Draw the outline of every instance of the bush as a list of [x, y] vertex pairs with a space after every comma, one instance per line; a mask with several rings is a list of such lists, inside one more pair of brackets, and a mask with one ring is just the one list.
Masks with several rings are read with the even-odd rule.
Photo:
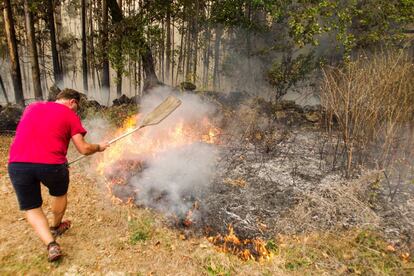
[[[333, 122], [336, 121], [345, 150], [345, 164], [346, 176], [350, 176], [352, 170], [355, 164], [365, 162], [370, 157], [370, 161], [376, 162], [378, 168], [383, 168], [395, 157], [398, 150], [404, 153], [404, 147], [409, 149], [413, 141], [414, 97], [413, 85], [414, 81], [414, 68], [413, 61], [406, 52], [401, 50], [380, 52], [370, 55], [363, 55], [341, 68], [327, 68], [323, 69], [324, 78], [321, 89], [321, 101], [327, 113], [328, 130], [332, 130]], [[358, 163], [352, 160], [358, 159]]]

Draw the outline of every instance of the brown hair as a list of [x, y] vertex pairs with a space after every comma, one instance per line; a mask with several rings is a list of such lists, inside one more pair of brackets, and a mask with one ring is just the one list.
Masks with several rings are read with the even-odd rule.
[[69, 100], [73, 99], [77, 100], [78, 104], [80, 102], [81, 96], [79, 92], [73, 89], [67, 88], [66, 88], [60, 92], [56, 97], [56, 100], [65, 99]]

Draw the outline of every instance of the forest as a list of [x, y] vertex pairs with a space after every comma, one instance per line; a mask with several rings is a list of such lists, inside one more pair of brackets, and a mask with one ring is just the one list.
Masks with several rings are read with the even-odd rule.
[[[0, 210], [0, 274], [43, 273], [173, 275], [414, 275], [414, 33], [414, 0], [97, 0], [2, 0], [0, 22]], [[58, 239], [67, 255], [56, 264], [47, 263], [40, 242], [19, 211], [7, 170], [9, 150], [23, 111], [35, 101], [56, 101], [56, 95], [65, 88], [74, 89], [82, 94], [79, 116], [88, 132], [86, 139], [94, 143], [111, 140], [140, 125], [147, 114], [171, 94], [182, 104], [163, 121], [119, 140], [105, 151], [70, 164], [71, 182], [67, 214], [74, 222], [73, 229]], [[72, 143], [68, 151], [69, 163], [79, 155]], [[45, 209], [50, 200], [42, 187]]]

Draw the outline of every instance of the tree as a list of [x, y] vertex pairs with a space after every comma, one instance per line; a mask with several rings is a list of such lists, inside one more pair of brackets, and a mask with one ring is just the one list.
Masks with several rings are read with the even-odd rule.
[[30, 8], [28, 0], [24, 0], [24, 7], [26, 26], [26, 30], [30, 57], [32, 73], [32, 77], [34, 93], [36, 100], [42, 100], [43, 98], [41, 85], [40, 72], [38, 58], [37, 48], [35, 36], [35, 31], [32, 12]]
[[102, 86], [109, 91], [110, 89], [110, 78], [109, 69], [108, 48], [108, 1], [111, 1], [109, 0], [102, 0], [102, 35], [101, 39], [103, 55], [102, 70]]
[[56, 36], [55, 26], [54, 13], [54, 1], [52, 0], [47, 0], [47, 22], [50, 33], [50, 39], [52, 54], [53, 71], [54, 75], [54, 79], [56, 83], [62, 82], [63, 78], [61, 68], [59, 62], [59, 54], [57, 49]]
[[1, 88], [5, 99], [7, 104], [9, 104], [10, 103], [8, 97], [7, 93], [4, 86], [3, 80], [0, 74], [0, 88]]
[[171, 8], [172, 0], [168, 0], [166, 4], [167, 5], [166, 24], [166, 67], [165, 65], [166, 72], [166, 79], [167, 81], [171, 80], [172, 82], [172, 77], [170, 76], [171, 60], [171, 56], [172, 52], [171, 48]]
[[17, 44], [15, 31], [14, 26], [14, 22], [12, 14], [12, 10], [10, 0], [4, 0], [4, 8], [3, 6], [5, 28], [10, 58], [11, 68], [11, 74], [14, 90], [15, 99], [17, 104], [23, 107], [25, 106], [22, 86], [22, 80], [19, 59]]
[[[126, 21], [116, 0], [107, 0], [113, 23], [117, 25], [120, 29], [118, 29], [118, 34], [122, 34], [122, 37], [131, 46], [127, 50], [135, 52], [138, 50], [140, 56], [142, 60], [142, 64], [145, 75], [144, 86], [143, 90], [147, 91], [161, 83], [158, 78], [155, 69], [154, 61], [151, 50], [143, 35], [143, 23], [146, 21], [143, 15], [130, 18]], [[115, 48], [114, 53], [118, 51], [117, 47], [118, 41], [114, 43]], [[119, 59], [119, 55], [115, 54], [115, 57]], [[131, 55], [136, 55], [136, 53], [131, 53]], [[118, 62], [122, 61], [122, 57]], [[117, 62], [117, 60], [112, 61]]]
[[82, 67], [83, 83], [83, 87], [84, 91], [88, 92], [88, 76], [87, 55], [87, 47], [86, 26], [86, 0], [81, 0], [81, 14], [82, 44]]
[[213, 81], [214, 89], [218, 89], [220, 86], [220, 79], [219, 72], [220, 74], [219, 67], [220, 55], [220, 51], [221, 37], [223, 33], [223, 27], [221, 26], [217, 26], [215, 29], [215, 37], [214, 56], [214, 66]]

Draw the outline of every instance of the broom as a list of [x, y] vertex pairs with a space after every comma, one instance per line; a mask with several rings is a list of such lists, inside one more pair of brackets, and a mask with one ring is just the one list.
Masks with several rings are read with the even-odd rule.
[[[109, 145], [147, 126], [156, 125], [158, 124], [172, 113], [181, 104], [180, 100], [173, 96], [169, 96], [159, 105], [153, 110], [145, 116], [141, 124], [137, 127], [125, 133], [118, 137], [113, 139], [108, 142]], [[86, 157], [88, 155], [81, 155], [74, 160], [68, 163], [70, 165]]]

